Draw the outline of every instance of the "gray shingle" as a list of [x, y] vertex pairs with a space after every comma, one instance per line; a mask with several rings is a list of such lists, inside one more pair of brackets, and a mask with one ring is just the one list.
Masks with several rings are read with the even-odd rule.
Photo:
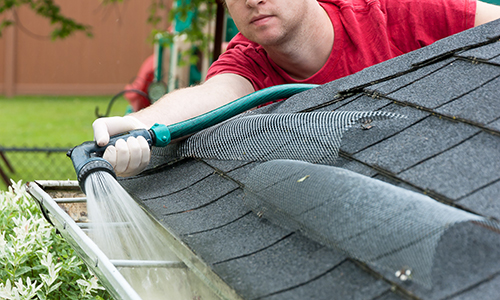
[[393, 177], [389, 177], [384, 174], [380, 174], [380, 173], [372, 177], [375, 179], [380, 180], [405, 189], [408, 190], [419, 193], [422, 193], [422, 191], [416, 187], [407, 184], [407, 183], [400, 181], [400, 180]]
[[458, 295], [455, 297], [449, 299], [451, 300], [475, 300], [479, 299], [484, 300], [495, 300], [499, 299], [500, 283], [500, 276], [497, 275], [496, 277], [481, 284], [476, 288]]
[[458, 60], [450, 63], [439, 72], [433, 73], [411, 84], [404, 88], [389, 94], [390, 97], [402, 101], [411, 103], [428, 108], [435, 108], [446, 103], [479, 87], [494, 78], [500, 75], [500, 69], [497, 67], [483, 64], [475, 66], [471, 69], [472, 64], [469, 62]]
[[336, 110], [340, 107], [348, 104], [362, 97], [364, 97], [364, 95], [362, 95], [356, 94], [355, 96], [343, 98], [339, 98], [339, 101], [336, 102], [326, 106], [319, 109], [317, 110], [324, 111], [332, 111]]
[[451, 58], [445, 60], [422, 68], [418, 68], [404, 76], [399, 76], [393, 79], [381, 82], [373, 85], [366, 88], [366, 90], [373, 91], [384, 94], [388, 94], [396, 91], [412, 83], [441, 69], [453, 61], [455, 60]]
[[[353, 300], [363, 300], [380, 299], [381, 294], [386, 294], [389, 288], [388, 284], [380, 280], [375, 279], [368, 274], [358, 268], [351, 261], [345, 261], [339, 266], [325, 275], [308, 283], [304, 286], [299, 288], [295, 288], [278, 294], [262, 298], [264, 300], [296, 300], [311, 299], [340, 300], [348, 299]], [[386, 299], [405, 299], [393, 294], [393, 298]], [[323, 288], [328, 285], [332, 286], [332, 290]]]
[[499, 199], [500, 191], [500, 182], [498, 181], [492, 184], [478, 190], [459, 201], [458, 204], [466, 208], [484, 216], [496, 218], [498, 220], [500, 220], [500, 203]]
[[354, 157], [368, 164], [379, 166], [396, 174], [414, 165], [455, 145], [479, 131], [479, 129], [473, 127], [465, 124], [451, 122], [431, 116], [398, 133], [396, 135], [358, 153]]
[[240, 190], [236, 190], [223, 197], [217, 201], [201, 208], [192, 210], [189, 210], [182, 213], [168, 215], [162, 217], [163, 222], [167, 223], [175, 231], [180, 234], [188, 234], [208, 230], [226, 225], [242, 217], [250, 211], [244, 204], [242, 200], [243, 196], [243, 192]]
[[457, 54], [458, 56], [467, 57], [472, 57], [482, 59], [489, 60], [497, 56], [500, 51], [500, 42], [496, 42], [479, 48], [475, 48], [470, 50], [464, 51]]
[[451, 116], [453, 116], [472, 121], [482, 124], [486, 124], [497, 118], [500, 114], [500, 101], [498, 101], [497, 92], [500, 85], [500, 76], [486, 83], [479, 89], [473, 91], [455, 100], [436, 109], [436, 112]]
[[275, 113], [283, 113], [296, 112], [333, 100], [337, 94], [337, 88], [330, 88], [325, 85], [318, 87], [313, 89], [296, 95], [286, 100], [281, 102], [276, 105]]
[[202, 180], [194, 183], [190, 186], [180, 190], [161, 197], [157, 196], [151, 198], [142, 196], [143, 201], [154, 210], [156, 214], [164, 215], [181, 212], [198, 208], [214, 201], [224, 196], [238, 188], [237, 184], [218, 175], [209, 175]]
[[248, 214], [234, 222], [227, 224], [227, 226], [216, 228], [216, 229], [188, 235], [184, 236], [184, 241], [192, 248], [208, 263], [214, 263], [234, 258], [243, 255], [247, 255], [273, 244], [290, 233], [290, 231], [281, 228], [270, 224], [268, 221], [262, 220], [253, 214]]
[[400, 174], [402, 178], [426, 189], [430, 189], [451, 199], [457, 199], [483, 186], [500, 178], [500, 174], [498, 171], [500, 167], [500, 139], [486, 133], [481, 133], [476, 136], [453, 148], [406, 171]]
[[494, 57], [494, 58], [490, 60], [490, 62], [498, 64], [500, 64], [500, 56], [498, 56]]
[[[178, 164], [162, 167], [155, 169], [153, 175], [147, 172], [135, 177], [125, 178], [119, 180], [126, 187], [129, 192], [138, 196], [142, 199], [147, 199], [167, 195], [186, 188], [208, 176], [214, 172], [214, 170], [205, 164], [191, 160], [184, 160]], [[162, 171], [168, 172], [168, 176], [164, 176], [157, 174]]]
[[486, 127], [490, 128], [497, 131], [498, 132], [500, 132], [500, 119], [498, 119], [488, 124]]
[[359, 162], [348, 159], [341, 156], [335, 161], [334, 166], [346, 169], [369, 177], [373, 176], [378, 172], [372, 168]]
[[426, 47], [420, 49], [415, 53], [413, 63], [418, 63], [454, 50], [469, 46], [474, 46], [480, 43], [490, 41], [492, 38], [497, 36], [500, 31], [500, 22], [494, 21], [466, 31], [445, 38], [436, 43], [434, 43]]
[[[214, 266], [217, 273], [234, 287], [239, 292], [248, 299], [258, 298], [263, 296], [306, 283], [320, 276], [329, 272], [333, 269], [345, 259], [344, 255], [332, 251], [316, 243], [312, 242], [297, 234], [295, 234], [264, 250], [242, 258], [225, 262]], [[333, 282], [327, 282], [327, 284], [338, 284]], [[363, 285], [361, 281], [359, 287]]]
[[228, 174], [231, 178], [240, 182], [244, 183], [246, 178], [249, 171], [259, 164], [259, 162], [252, 162], [254, 163], [247, 164], [243, 166], [240, 168], [238, 168], [229, 172], [228, 173]]

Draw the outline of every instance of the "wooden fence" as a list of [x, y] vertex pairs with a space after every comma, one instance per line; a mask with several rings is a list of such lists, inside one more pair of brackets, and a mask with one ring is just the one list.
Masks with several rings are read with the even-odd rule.
[[0, 18], [16, 18], [17, 24], [6, 29], [0, 39], [0, 93], [7, 96], [35, 94], [40, 95], [109, 95], [121, 91], [125, 85], [134, 79], [143, 61], [153, 53], [153, 46], [148, 39], [152, 28], [147, 22], [149, 1], [127, 0], [120, 3], [104, 5], [101, 0], [73, 0], [71, 1], [57, 1], [63, 14], [79, 22], [92, 26], [94, 37], [90, 39], [82, 33], [77, 33], [63, 40], [52, 41], [49, 37], [51, 26], [47, 20], [36, 15], [29, 8], [22, 7], [16, 10], [15, 14], [10, 12], [0, 16]]

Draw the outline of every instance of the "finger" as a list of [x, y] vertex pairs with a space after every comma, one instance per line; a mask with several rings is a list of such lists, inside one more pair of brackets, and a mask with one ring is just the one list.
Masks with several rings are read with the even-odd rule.
[[133, 137], [129, 137], [127, 140], [127, 145], [129, 150], [130, 156], [127, 169], [125, 171], [127, 174], [134, 173], [139, 166], [140, 166], [142, 157], [141, 148], [138, 139]]
[[135, 118], [130, 116], [126, 116], [124, 117], [116, 117], [100, 118], [94, 121], [92, 126], [94, 131], [94, 139], [99, 146], [104, 146], [108, 144], [111, 136], [128, 131], [140, 128], [146, 128], [145, 125]]
[[145, 128], [145, 126], [135, 118], [130, 116], [126, 116], [124, 117], [113, 117], [105, 118], [108, 132], [111, 136], [128, 131], [140, 128]]
[[144, 170], [149, 163], [150, 157], [150, 148], [148, 143], [144, 137], [140, 136], [135, 139], [131, 140], [127, 140], [127, 144], [129, 145], [130, 154], [130, 158], [129, 165], [127, 169], [121, 176], [132, 176], [138, 174], [143, 170]]
[[107, 145], [109, 142], [110, 134], [109, 136], [108, 129], [106, 123], [103, 119], [98, 119], [94, 121], [92, 125], [94, 134], [94, 140], [96, 141], [97, 145], [102, 147], [103, 146]]
[[114, 170], [116, 167], [116, 148], [113, 146], [108, 146], [103, 155], [103, 159], [107, 160], [112, 166]]
[[138, 140], [142, 155], [141, 158], [141, 162], [138, 168], [138, 170], [142, 171], [143, 170], [146, 168], [149, 163], [150, 159], [150, 148], [148, 143], [144, 137], [140, 136], [137, 140]]
[[115, 171], [117, 175], [121, 176], [127, 169], [129, 164], [130, 154], [126, 140], [120, 139], [118, 140], [117, 140], [115, 144], [116, 152], [116, 164]]

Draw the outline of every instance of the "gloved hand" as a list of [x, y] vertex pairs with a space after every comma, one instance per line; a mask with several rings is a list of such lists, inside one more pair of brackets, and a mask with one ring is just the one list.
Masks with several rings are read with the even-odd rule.
[[[113, 167], [117, 176], [125, 177], [135, 175], [139, 173], [146, 168], [150, 160], [150, 148], [145, 138], [141, 136], [137, 138], [129, 137], [126, 141], [121, 139], [116, 142], [114, 146], [108, 146], [103, 156]], [[144, 129], [148, 128], [142, 122], [131, 116], [119, 117], [100, 118], [94, 121], [93, 125], [94, 135], [94, 139], [99, 146], [104, 146], [108, 144], [110, 136], [136, 129]]]

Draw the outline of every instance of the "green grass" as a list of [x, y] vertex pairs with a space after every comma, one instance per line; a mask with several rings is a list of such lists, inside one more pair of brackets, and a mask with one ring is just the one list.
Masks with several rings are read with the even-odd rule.
[[[92, 122], [96, 119], [95, 110], [97, 105], [101, 114], [105, 113], [112, 96], [18, 96], [11, 98], [0, 97], [0, 146], [4, 147], [29, 148], [37, 147], [68, 148], [80, 144], [85, 141], [93, 139]], [[75, 179], [74, 172], [71, 162], [62, 152], [48, 155], [44, 153], [8, 152], [7, 157], [15, 169], [15, 173], [7, 172], [7, 175], [16, 181], [21, 180], [25, 182], [35, 180], [56, 180]], [[122, 97], [116, 100], [109, 115], [114, 116], [123, 116], [129, 103]], [[3, 161], [0, 158], [0, 166], [4, 171], [8, 171]], [[6, 186], [0, 179], [0, 190], [5, 190]]]
[[[91, 125], [95, 117], [95, 107], [99, 105], [99, 112], [103, 115], [112, 96], [91, 97], [87, 96], [18, 96], [13, 98], [0, 97], [0, 145], [5, 147], [20, 146], [38, 147], [47, 146], [62, 146], [75, 145], [87, 140], [91, 140], [93, 136]], [[124, 98], [120, 98], [114, 103], [111, 115], [124, 115], [128, 104]]]

